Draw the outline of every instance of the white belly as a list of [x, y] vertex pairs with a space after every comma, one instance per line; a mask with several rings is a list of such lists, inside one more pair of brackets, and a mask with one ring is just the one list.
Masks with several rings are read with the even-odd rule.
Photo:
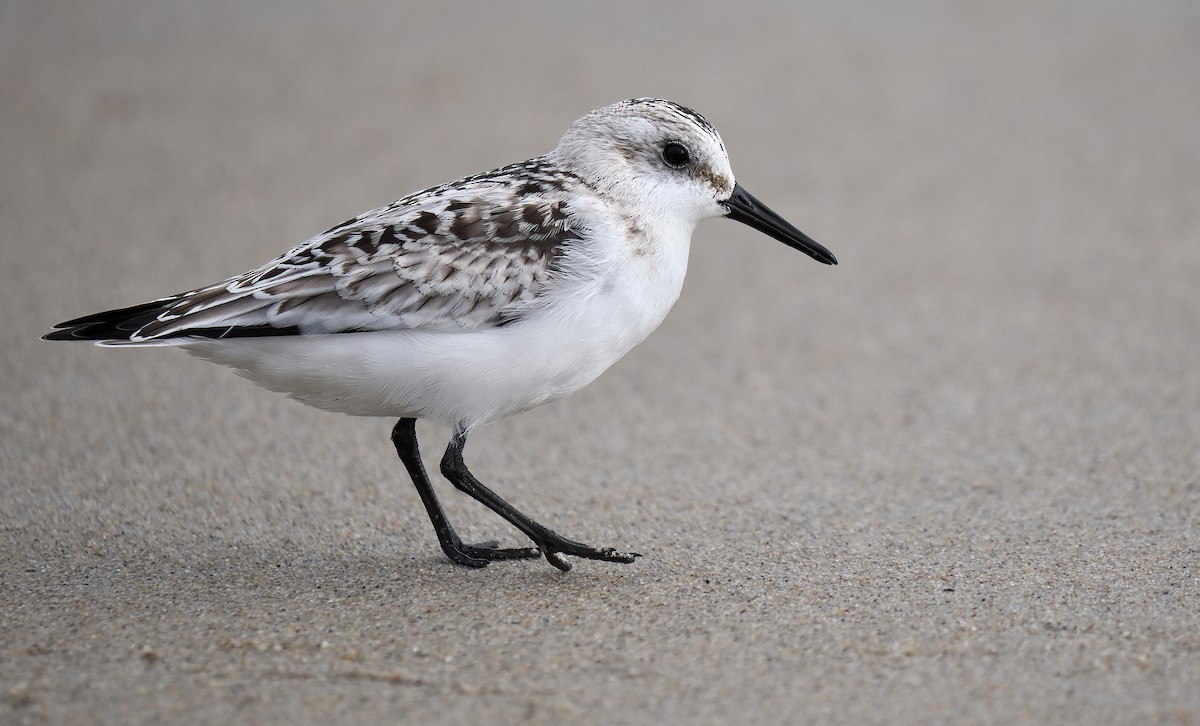
[[354, 415], [427, 418], [450, 424], [463, 423], [471, 428], [560, 398], [591, 382], [659, 325], [679, 295], [686, 267], [687, 239], [668, 256], [626, 257], [604, 267], [604, 274], [568, 281], [547, 292], [536, 308], [518, 321], [505, 326], [456, 331], [401, 330], [312, 336], [289, 336], [202, 341], [185, 345], [189, 353], [229, 366], [256, 383], [322, 409]]

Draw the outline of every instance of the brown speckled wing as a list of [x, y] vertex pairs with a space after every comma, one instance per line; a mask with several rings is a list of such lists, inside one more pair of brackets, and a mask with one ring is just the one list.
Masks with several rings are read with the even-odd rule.
[[567, 245], [581, 240], [562, 194], [562, 179], [553, 173], [516, 185], [509, 174], [499, 180], [496, 175], [476, 177], [452, 188], [434, 188], [360, 216], [309, 241], [268, 264], [227, 281], [165, 300], [160, 314], [143, 325], [129, 338], [134, 341], [190, 336], [219, 338], [285, 334], [315, 334], [396, 329], [471, 329], [510, 322], [518, 317], [523, 306], [538, 295]]

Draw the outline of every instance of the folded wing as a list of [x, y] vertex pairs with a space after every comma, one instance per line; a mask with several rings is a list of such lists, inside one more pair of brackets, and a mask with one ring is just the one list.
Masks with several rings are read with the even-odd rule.
[[399, 329], [473, 329], [517, 320], [524, 306], [537, 296], [568, 246], [580, 238], [564, 200], [527, 190], [477, 185], [453, 195], [437, 188], [360, 216], [314, 238], [261, 267], [220, 283], [144, 304], [83, 317], [60, 324], [47, 338], [122, 341], [147, 344], [182, 338], [225, 338], [271, 335], [304, 335]]

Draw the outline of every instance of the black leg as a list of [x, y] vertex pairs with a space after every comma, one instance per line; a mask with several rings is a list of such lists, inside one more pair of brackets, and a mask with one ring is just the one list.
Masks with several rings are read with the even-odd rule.
[[568, 555], [589, 559], [626, 563], [632, 562], [640, 554], [619, 552], [611, 548], [598, 549], [563, 537], [526, 516], [478, 481], [468, 469], [463, 459], [463, 451], [467, 435], [466, 431], [460, 426], [455, 431], [441, 462], [441, 471], [454, 486], [486, 506], [509, 522], [536, 543], [549, 562], [562, 571], [568, 571], [572, 566], [562, 555]]
[[536, 548], [499, 549], [496, 543], [490, 542], [477, 545], [467, 545], [463, 543], [446, 516], [436, 496], [421, 460], [415, 429], [415, 419], [406, 418], [400, 420], [393, 429], [391, 437], [399, 457], [406, 467], [430, 518], [443, 551], [455, 563], [471, 567], [484, 567], [493, 559], [538, 558], [542, 553]]

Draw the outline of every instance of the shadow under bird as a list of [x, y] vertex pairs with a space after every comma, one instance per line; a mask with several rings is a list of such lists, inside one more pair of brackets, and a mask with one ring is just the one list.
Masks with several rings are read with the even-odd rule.
[[[462, 458], [468, 434], [476, 427], [563, 397], [591, 382], [660, 325], [682, 288], [693, 229], [702, 219], [728, 216], [828, 265], [837, 264], [834, 255], [758, 201], [735, 181], [723, 142], [711, 124], [695, 111], [670, 101], [641, 98], [606, 106], [576, 120], [549, 154], [415, 193], [338, 225], [257, 268], [218, 283], [130, 307], [93, 314], [61, 323], [45, 339], [94, 341], [108, 346], [178, 346], [193, 355], [231, 367], [252, 381], [317, 408], [354, 415], [399, 418], [390, 437], [417, 490], [446, 555], [456, 564], [480, 568], [493, 560], [541, 557], [565, 572], [571, 565], [565, 556], [628, 563], [639, 555], [568, 540], [522, 513], [476, 479]], [[455, 486], [509, 522], [536, 546], [513, 548], [463, 542], [444, 513], [420, 457], [414, 424], [419, 417], [450, 424], [454, 432], [441, 460], [441, 472]]]

